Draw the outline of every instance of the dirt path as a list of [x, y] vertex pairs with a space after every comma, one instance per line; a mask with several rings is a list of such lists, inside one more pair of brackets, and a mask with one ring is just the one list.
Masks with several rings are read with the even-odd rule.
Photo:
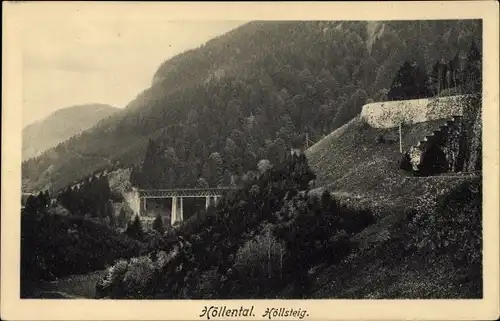
[[104, 275], [105, 270], [100, 270], [81, 275], [73, 275], [57, 279], [56, 281], [45, 281], [40, 283], [37, 290], [34, 295], [35, 298], [72, 299], [95, 299], [95, 286], [100, 277]]

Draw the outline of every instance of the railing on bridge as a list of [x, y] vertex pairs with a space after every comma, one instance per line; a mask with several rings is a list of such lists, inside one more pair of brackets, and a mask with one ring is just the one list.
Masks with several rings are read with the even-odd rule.
[[167, 198], [178, 197], [189, 198], [212, 197], [216, 197], [220, 196], [226, 192], [234, 190], [237, 190], [237, 188], [231, 187], [222, 187], [220, 188], [185, 188], [163, 189], [138, 189], [139, 197], [142, 198]]

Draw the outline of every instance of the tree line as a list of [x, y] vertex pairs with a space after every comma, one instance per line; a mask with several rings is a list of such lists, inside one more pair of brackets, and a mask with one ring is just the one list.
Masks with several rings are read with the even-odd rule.
[[115, 203], [123, 202], [123, 197], [110, 189], [108, 177], [102, 174], [91, 175], [74, 186], [69, 186], [57, 194], [57, 202], [69, 211], [72, 215], [96, 219], [108, 225], [113, 228], [125, 228], [130, 220], [130, 213], [126, 209], [126, 205], [122, 204], [120, 211], [116, 214]]
[[472, 42], [463, 62], [459, 51], [453, 58], [447, 62], [442, 59], [434, 64], [432, 68], [431, 72], [428, 76], [425, 69], [417, 64], [406, 61], [402, 64], [393, 80], [391, 87], [387, 95], [389, 100], [400, 100], [422, 98], [430, 97], [438, 95], [448, 89], [454, 89], [454, 93], [461, 94], [481, 93], [482, 87], [482, 61], [481, 54], [474, 41]]
[[57, 213], [57, 208], [50, 205], [50, 196], [47, 191], [28, 197], [25, 208], [21, 212], [21, 255], [20, 266], [21, 298], [30, 298], [41, 281], [45, 281], [74, 274], [82, 274], [101, 269], [114, 264], [117, 259], [132, 257], [147, 253], [147, 244], [130, 238], [123, 234], [103, 224], [78, 215], [62, 215]]

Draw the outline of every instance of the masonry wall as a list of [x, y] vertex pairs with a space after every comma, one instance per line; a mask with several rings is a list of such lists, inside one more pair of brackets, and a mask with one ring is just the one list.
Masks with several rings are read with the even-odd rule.
[[467, 100], [464, 111], [463, 124], [463, 144], [462, 148], [464, 152], [463, 167], [464, 171], [473, 171], [481, 169], [482, 157], [482, 101], [480, 96], [470, 96]]
[[414, 124], [427, 121], [448, 118], [455, 115], [462, 115], [464, 101], [467, 96], [456, 96], [429, 98], [398, 101], [392, 101], [372, 103], [364, 105], [361, 112], [361, 119], [374, 128], [391, 128], [399, 126], [400, 123], [410, 124]]
[[124, 199], [125, 202], [135, 215], [140, 215], [140, 201], [138, 196], [138, 192], [136, 188], [132, 188], [132, 191], [128, 191], [123, 193]]

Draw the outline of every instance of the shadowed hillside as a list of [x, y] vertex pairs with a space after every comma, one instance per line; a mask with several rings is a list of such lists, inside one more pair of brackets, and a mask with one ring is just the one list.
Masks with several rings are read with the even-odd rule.
[[385, 213], [397, 213], [378, 220], [376, 224], [359, 233], [355, 238], [360, 248], [336, 266], [324, 266], [319, 269], [311, 298], [368, 299], [401, 299], [482, 298], [482, 191], [481, 176], [480, 176], [446, 181], [438, 178], [426, 178], [424, 183], [429, 191], [420, 195], [420, 202], [416, 208], [408, 207], [406, 211], [395, 208], [386, 209]]

